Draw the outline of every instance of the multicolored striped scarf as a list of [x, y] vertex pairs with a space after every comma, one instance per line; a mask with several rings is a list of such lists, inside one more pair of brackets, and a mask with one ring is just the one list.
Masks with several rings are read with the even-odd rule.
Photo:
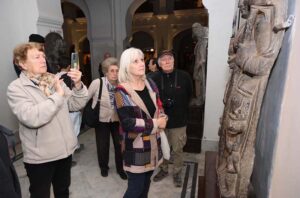
[[114, 100], [116, 88], [117, 87], [113, 85], [108, 81], [107, 77], [105, 81], [105, 82], [108, 89], [109, 95], [111, 106], [115, 107], [114, 106]]

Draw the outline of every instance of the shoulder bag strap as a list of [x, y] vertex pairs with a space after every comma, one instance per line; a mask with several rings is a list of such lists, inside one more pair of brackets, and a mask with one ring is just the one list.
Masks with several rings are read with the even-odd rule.
[[99, 77], [100, 83], [99, 87], [100, 85], [99, 89], [98, 100], [98, 103], [100, 99], [102, 94], [102, 85], [103, 87], [102, 83], [102, 79], [100, 78]]

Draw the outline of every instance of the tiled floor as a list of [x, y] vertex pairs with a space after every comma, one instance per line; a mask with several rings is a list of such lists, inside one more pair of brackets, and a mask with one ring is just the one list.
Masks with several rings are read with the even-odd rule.
[[[77, 165], [72, 168], [72, 180], [70, 190], [70, 198], [119, 198], [123, 196], [127, 186], [127, 181], [122, 180], [116, 172], [114, 161], [114, 152], [110, 151], [109, 175], [105, 178], [100, 175], [100, 170], [97, 162], [96, 147], [94, 133], [94, 129], [89, 129], [88, 131], [79, 136], [79, 142], [85, 146], [84, 150], [74, 155], [74, 160], [77, 161]], [[203, 175], [204, 163], [204, 154], [197, 154], [185, 153], [185, 167], [183, 173], [183, 180], [185, 177], [185, 183], [183, 188], [175, 188], [172, 179], [172, 174], [160, 182], [152, 182], [149, 193], [149, 198], [164, 198], [195, 197], [197, 193], [197, 180], [199, 175]], [[22, 190], [22, 198], [30, 198], [28, 190], [29, 182], [21, 159], [14, 163], [19, 176]], [[171, 166], [170, 164], [169, 173], [171, 173], [172, 164]], [[197, 170], [197, 176], [195, 174], [193, 170]], [[112, 143], [111, 145], [111, 151], [113, 148]]]

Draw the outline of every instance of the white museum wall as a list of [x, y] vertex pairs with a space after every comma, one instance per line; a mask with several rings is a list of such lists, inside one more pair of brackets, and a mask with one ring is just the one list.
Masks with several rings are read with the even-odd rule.
[[232, 25], [234, 14], [235, 0], [222, 1], [216, 0], [203, 0], [204, 5], [208, 9], [209, 17], [209, 33], [207, 65], [206, 98], [205, 106], [204, 127], [202, 146], [202, 151], [211, 150], [217, 150], [219, 138], [218, 133], [219, 125], [219, 120], [222, 115], [224, 106], [223, 101], [224, 92], [229, 75], [229, 68], [227, 63], [229, 42], [232, 34]]
[[[300, 192], [297, 188], [300, 180], [300, 162], [298, 155], [300, 149], [297, 143], [299, 139], [299, 121], [295, 119], [299, 118], [300, 107], [298, 102], [300, 94], [299, 91], [299, 83], [296, 82], [296, 77], [300, 75], [300, 71], [296, 61], [296, 55], [299, 51], [299, 46], [295, 45], [299, 42], [299, 21], [298, 28], [296, 23], [285, 32], [284, 38], [281, 49], [270, 76], [263, 102], [260, 116], [256, 134], [255, 157], [255, 163], [251, 181], [256, 197], [297, 197]], [[295, 6], [296, 0], [289, 0], [288, 11], [288, 15], [296, 13]], [[299, 11], [299, 4], [298, 5], [298, 13]]]
[[[8, 105], [7, 100], [6, 94], [7, 88], [10, 82], [17, 78], [16, 74], [14, 70], [12, 62], [13, 58], [13, 50], [16, 45], [20, 43], [28, 41], [28, 35], [32, 33], [37, 31], [37, 28], [33, 21], [37, 21], [38, 13], [37, 7], [36, 0], [23, 1], [11, 0], [2, 0], [0, 8], [0, 25], [1, 29], [0, 34], [0, 48], [1, 56], [0, 63], [1, 67], [0, 74], [0, 107], [1, 111], [0, 118], [0, 124], [12, 129], [17, 129], [17, 121], [15, 117], [12, 113]], [[27, 12], [28, 9], [31, 12]]]
[[299, 197], [300, 193], [299, 182], [300, 184], [300, 160], [299, 156], [300, 150], [299, 144], [300, 136], [300, 121], [299, 123], [300, 105], [299, 101], [300, 95], [300, 86], [299, 82], [300, 70], [299, 64], [300, 38], [300, 2], [295, 0], [289, 0], [289, 5], [293, 12], [291, 13], [295, 15], [295, 20], [291, 30], [291, 36], [288, 42], [291, 44], [291, 49], [288, 60], [289, 58], [285, 87], [285, 91], [283, 97], [283, 101], [281, 105], [282, 111], [280, 119], [278, 138], [276, 144], [276, 150], [274, 154], [274, 160], [272, 174], [272, 179], [270, 185], [269, 197], [276, 198], [286, 197], [293, 198]]

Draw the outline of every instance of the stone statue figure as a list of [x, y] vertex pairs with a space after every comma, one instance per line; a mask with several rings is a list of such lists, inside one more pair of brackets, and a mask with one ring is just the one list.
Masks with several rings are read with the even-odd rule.
[[244, 22], [233, 36], [230, 43], [228, 63], [231, 70], [231, 76], [227, 85], [224, 97], [224, 102], [225, 106], [222, 118], [220, 119], [221, 125], [219, 131], [220, 140], [219, 143], [219, 151], [217, 165], [218, 186], [219, 186], [221, 197], [232, 198], [246, 198], [250, 181], [250, 177], [252, 173], [255, 154], [255, 146], [256, 130], [262, 102], [270, 72], [278, 55], [282, 42], [284, 34], [284, 30], [274, 31], [277, 25], [279, 28], [286, 18], [287, 6], [287, 0], [239, 0], [240, 16], [244, 18]]
[[206, 69], [207, 56], [208, 34], [208, 28], [203, 26], [199, 23], [194, 23], [192, 26], [192, 34], [193, 38], [197, 41], [196, 45], [194, 49], [195, 61], [193, 74], [193, 78], [195, 82], [195, 92], [196, 97], [191, 101], [192, 105], [201, 105], [204, 103], [205, 99]]

